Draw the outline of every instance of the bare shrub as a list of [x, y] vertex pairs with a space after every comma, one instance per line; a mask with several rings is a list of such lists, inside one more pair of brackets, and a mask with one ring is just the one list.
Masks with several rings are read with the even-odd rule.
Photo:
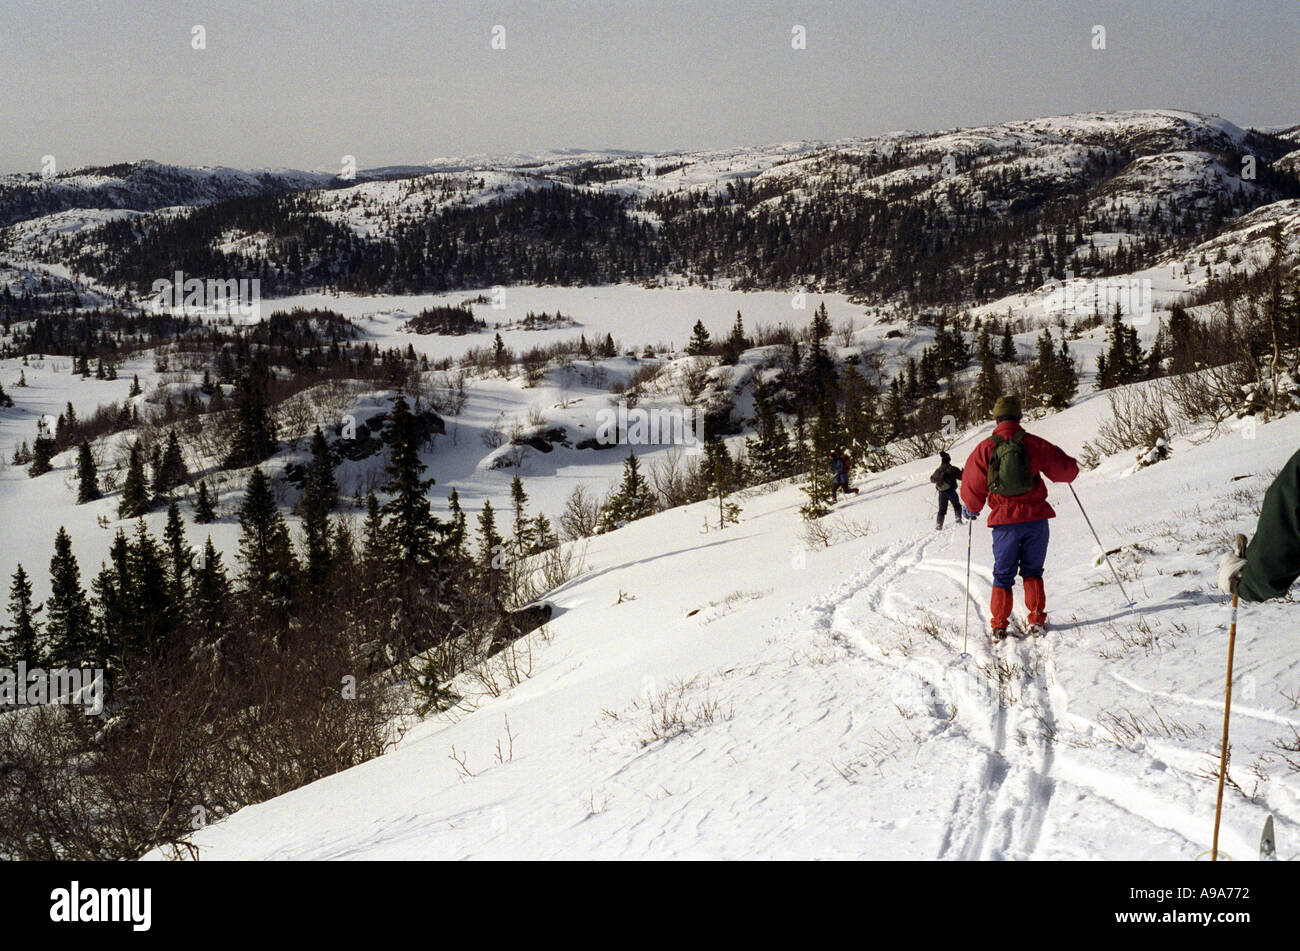
[[649, 482], [661, 508], [670, 508], [688, 504], [705, 498], [708, 494], [708, 479], [704, 474], [698, 458], [694, 456], [687, 457], [680, 447], [674, 446], [669, 448], [662, 458], [652, 460], [647, 468]]
[[1105, 457], [1135, 448], [1154, 445], [1157, 439], [1166, 438], [1174, 432], [1174, 424], [1167, 406], [1166, 388], [1161, 380], [1146, 384], [1117, 388], [1106, 393], [1112, 410], [1110, 418], [1102, 422], [1094, 439], [1085, 443], [1081, 454], [1082, 460], [1088, 468], [1093, 468]]
[[558, 517], [558, 524], [565, 537], [572, 539], [588, 538], [596, 533], [601, 507], [601, 501], [584, 486], [580, 485], [575, 487], [566, 501], [564, 510]]

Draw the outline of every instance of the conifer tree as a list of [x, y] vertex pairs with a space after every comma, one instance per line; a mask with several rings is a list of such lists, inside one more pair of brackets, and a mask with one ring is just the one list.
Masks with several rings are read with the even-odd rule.
[[239, 514], [241, 533], [239, 545], [239, 558], [242, 564], [241, 583], [250, 603], [251, 612], [256, 618], [283, 617], [291, 606], [293, 576], [295, 568], [288, 530], [275, 502], [268, 480], [260, 468], [255, 468], [250, 478]]
[[225, 461], [226, 468], [238, 468], [257, 464], [271, 456], [275, 452], [276, 435], [274, 422], [271, 416], [266, 394], [267, 374], [265, 368], [254, 364], [241, 376], [236, 387], [235, 406], [236, 420], [230, 450]]
[[821, 402], [817, 419], [812, 432], [811, 446], [807, 460], [808, 469], [803, 488], [807, 498], [800, 510], [806, 521], [820, 518], [829, 512], [832, 501], [831, 495], [832, 475], [829, 469], [830, 454], [841, 452], [843, 439], [843, 428], [832, 399], [828, 395]]
[[614, 530], [622, 525], [649, 515], [655, 511], [655, 501], [647, 481], [641, 473], [639, 462], [634, 453], [630, 452], [624, 463], [622, 479], [618, 488], [606, 502], [601, 511], [597, 526], [598, 533], [606, 533]]
[[478, 567], [484, 578], [488, 580], [491, 588], [495, 590], [495, 572], [500, 564], [499, 558], [504, 548], [504, 541], [496, 527], [494, 511], [489, 500], [485, 500], [483, 508], [478, 517], [478, 552], [477, 559]]
[[81, 586], [79, 566], [73, 553], [71, 539], [65, 528], [61, 527], [56, 535], [54, 553], [50, 562], [51, 594], [46, 604], [47, 616], [46, 637], [49, 648], [49, 661], [69, 666], [80, 666], [93, 660], [86, 655], [92, 645], [91, 614], [85, 593]]
[[746, 439], [746, 452], [757, 479], [761, 482], [770, 482], [789, 475], [791, 454], [789, 437], [771, 398], [769, 386], [759, 378], [754, 387], [754, 400], [756, 435]]
[[88, 443], [84, 441], [80, 444], [78, 451], [77, 471], [78, 485], [78, 504], [83, 504], [100, 499], [102, 495], [98, 482], [96, 469], [91, 451]]
[[724, 345], [722, 360], [723, 365], [735, 365], [747, 347], [748, 342], [745, 337], [741, 313], [737, 311], [735, 323]]
[[837, 382], [837, 375], [834, 362], [827, 349], [826, 343], [832, 332], [829, 316], [824, 301], [815, 312], [810, 328], [810, 338], [800, 373], [800, 387], [802, 396], [807, 406], [816, 407], [820, 405], [824, 396], [833, 392]]
[[739, 480], [735, 461], [728, 452], [724, 442], [719, 438], [711, 436], [704, 443], [704, 471], [709, 480], [710, 493], [716, 500], [718, 505], [719, 529], [738, 522], [740, 509], [735, 503], [728, 500], [729, 494], [737, 488]]
[[43, 663], [40, 644], [41, 632], [36, 616], [41, 611], [42, 605], [33, 606], [33, 592], [30, 579], [20, 563], [12, 577], [8, 607], [10, 624], [0, 629], [7, 636], [0, 646], [0, 667], [12, 670], [22, 661], [32, 668]]
[[32, 445], [32, 461], [29, 467], [29, 475], [34, 478], [52, 471], [52, 459], [57, 450], [55, 439], [50, 435], [43, 419], [38, 422], [38, 431]]
[[194, 514], [195, 522], [199, 524], [210, 524], [216, 520], [214, 499], [208, 489], [206, 479], [199, 483], [197, 495], [194, 505]]
[[191, 597], [193, 622], [203, 643], [213, 644], [219, 641], [224, 633], [228, 622], [231, 586], [222, 562], [222, 556], [208, 536], [201, 558], [194, 572]]
[[697, 321], [693, 328], [691, 337], [686, 350], [688, 355], [698, 357], [708, 355], [711, 346], [709, 334], [701, 319]]
[[338, 498], [338, 487], [335, 475], [336, 463], [334, 452], [329, 446], [321, 428], [317, 426], [313, 434], [311, 445], [312, 461], [308, 469], [305, 487], [327, 512], [332, 512], [337, 508]]
[[326, 501], [319, 496], [320, 488], [318, 483], [309, 477], [305, 484], [302, 505], [302, 523], [305, 579], [312, 589], [318, 591], [327, 583], [331, 572], [334, 549], [330, 523]]
[[535, 539], [535, 547], [537, 551], [543, 552], [558, 546], [559, 539], [547, 517], [540, 512], [533, 521], [533, 531]]
[[460, 504], [457, 490], [453, 488], [449, 496], [448, 505], [451, 516], [444, 541], [444, 548], [451, 566], [459, 566], [465, 562], [465, 547], [467, 535], [467, 519]]
[[125, 519], [136, 518], [147, 512], [151, 506], [144, 468], [143, 456], [138, 443], [134, 443], [130, 449], [128, 468], [118, 509], [119, 518]]
[[163, 450], [155, 483], [156, 491], [161, 494], [168, 494], [174, 489], [188, 482], [189, 472], [182, 455], [176, 431], [169, 432], [165, 450]]
[[434, 532], [437, 526], [426, 494], [435, 479], [421, 477], [427, 466], [420, 460], [415, 421], [403, 395], [398, 395], [387, 420], [386, 436], [390, 449], [389, 459], [385, 470], [389, 477], [384, 489], [393, 496], [383, 509], [392, 546], [392, 558], [405, 569], [414, 569], [426, 564], [433, 558]]
[[1002, 363], [1013, 363], [1017, 362], [1017, 353], [1011, 329], [1010, 320], [1003, 323], [1003, 330], [1000, 359]]
[[997, 399], [1002, 393], [1002, 383], [997, 364], [992, 350], [987, 324], [981, 331], [978, 344], [978, 351], [980, 363], [980, 370], [973, 395], [978, 418], [982, 420], [989, 416]]
[[1056, 360], [1056, 368], [1052, 398], [1052, 407], [1062, 409], [1068, 406], [1076, 394], [1078, 387], [1078, 371], [1066, 340], [1062, 339]]
[[191, 572], [194, 555], [186, 540], [183, 521], [178, 504], [173, 500], [168, 507], [164, 536], [169, 562], [169, 576], [170, 596], [178, 614], [183, 614], [183, 607], [186, 602], [189, 576]]
[[170, 580], [167, 554], [149, 532], [142, 519], [137, 524], [136, 531], [128, 549], [129, 583], [124, 587], [128, 605], [126, 647], [151, 660], [155, 660], [172, 645], [175, 628], [184, 606], [174, 600], [174, 590]]
[[513, 525], [513, 546], [517, 556], [527, 556], [535, 551], [535, 526], [526, 514], [527, 496], [520, 476], [516, 473], [511, 482], [511, 498], [514, 518]]
[[367, 515], [364, 523], [363, 558], [367, 565], [376, 565], [384, 563], [387, 548], [386, 535], [380, 503], [374, 493], [370, 492], [367, 496]]

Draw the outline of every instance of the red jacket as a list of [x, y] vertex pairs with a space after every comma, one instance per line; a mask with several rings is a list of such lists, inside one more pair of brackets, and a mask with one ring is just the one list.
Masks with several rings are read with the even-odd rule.
[[[1078, 463], [1055, 445], [1026, 432], [1023, 441], [1034, 480], [1034, 488], [1022, 495], [1009, 497], [988, 493], [987, 470], [994, 444], [991, 438], [981, 442], [967, 459], [961, 481], [960, 494], [965, 508], [979, 514], [987, 498], [991, 509], [987, 524], [994, 526], [1040, 520], [1055, 517], [1055, 512], [1047, 502], [1047, 491], [1042, 474], [1055, 482], [1072, 482], [1078, 475]], [[993, 434], [1008, 440], [1023, 428], [1015, 421], [1003, 421], [995, 427]]]

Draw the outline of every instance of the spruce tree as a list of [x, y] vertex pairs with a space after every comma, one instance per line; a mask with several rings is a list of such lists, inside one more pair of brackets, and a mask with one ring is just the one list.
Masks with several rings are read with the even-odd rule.
[[31, 668], [43, 663], [40, 647], [40, 625], [36, 618], [42, 607], [32, 603], [33, 594], [31, 581], [20, 563], [12, 577], [8, 607], [11, 624], [0, 628], [0, 632], [8, 635], [0, 646], [0, 667], [12, 670], [22, 661]]
[[125, 640], [127, 649], [139, 655], [146, 664], [154, 662], [173, 645], [173, 636], [184, 606], [174, 600], [174, 589], [171, 582], [167, 555], [142, 520], [137, 523], [135, 534], [128, 548], [128, 583], [125, 589], [128, 608]]
[[831, 491], [833, 477], [829, 468], [830, 456], [843, 448], [843, 429], [832, 398], [823, 397], [812, 433], [811, 447], [806, 461], [808, 468], [803, 489], [807, 498], [800, 511], [806, 521], [820, 518], [829, 512], [832, 501]]
[[624, 463], [622, 479], [618, 488], [606, 502], [601, 511], [597, 526], [598, 533], [606, 533], [614, 530], [622, 525], [655, 513], [655, 501], [647, 481], [641, 473], [639, 462], [634, 453], [630, 452]]
[[32, 461], [28, 471], [30, 476], [34, 478], [52, 471], [52, 459], [57, 451], [56, 441], [49, 433], [46, 424], [42, 419], [38, 424], [38, 431], [32, 445]]
[[199, 524], [210, 524], [216, 520], [214, 499], [208, 489], [206, 480], [199, 482], [197, 495], [194, 505], [194, 512], [195, 522]]
[[544, 514], [539, 513], [533, 521], [533, 531], [536, 551], [543, 552], [556, 547], [559, 543], [559, 538], [553, 529], [549, 520]]
[[708, 355], [711, 346], [709, 334], [701, 319], [697, 321], [692, 330], [692, 335], [687, 347], [687, 354], [696, 357]]
[[288, 530], [275, 502], [269, 482], [261, 468], [255, 468], [250, 478], [239, 514], [241, 533], [238, 556], [242, 564], [241, 582], [254, 616], [263, 620], [269, 617], [283, 618], [291, 606], [293, 576], [295, 568]]
[[789, 437], [772, 400], [769, 386], [759, 378], [754, 387], [754, 400], [756, 435], [746, 439], [746, 451], [757, 479], [761, 482], [770, 482], [789, 475], [791, 455]]
[[387, 546], [386, 535], [381, 506], [374, 492], [367, 494], [367, 514], [364, 524], [363, 549], [363, 559], [370, 567], [384, 563]]
[[77, 465], [78, 491], [77, 504], [83, 504], [100, 499], [102, 495], [98, 482], [96, 469], [91, 451], [88, 443], [83, 441], [79, 446]]
[[119, 518], [125, 519], [136, 518], [146, 513], [151, 506], [148, 488], [145, 475], [143, 456], [138, 443], [134, 443], [130, 449], [127, 472], [118, 508]]
[[478, 552], [477, 563], [480, 571], [492, 591], [496, 590], [495, 573], [499, 566], [498, 556], [504, 551], [504, 541], [496, 527], [494, 511], [489, 500], [485, 500], [483, 508], [478, 517]]
[[834, 361], [828, 352], [826, 343], [833, 331], [824, 301], [814, 313], [814, 317], [810, 329], [810, 339], [800, 372], [800, 387], [802, 397], [808, 407], [818, 407], [827, 393], [832, 393], [837, 382], [837, 375]]
[[164, 536], [169, 562], [169, 580], [172, 601], [179, 613], [183, 613], [183, 606], [186, 602], [189, 578], [192, 566], [194, 555], [186, 540], [183, 521], [178, 504], [174, 501], [169, 504], [164, 532]]
[[267, 371], [259, 365], [253, 365], [241, 376], [236, 389], [235, 407], [236, 419], [230, 450], [225, 461], [225, 468], [238, 468], [257, 464], [270, 457], [275, 451], [276, 433], [267, 398]]
[[526, 514], [527, 496], [520, 476], [516, 474], [511, 482], [511, 498], [514, 518], [513, 525], [513, 546], [517, 556], [527, 556], [535, 551], [535, 526]]
[[705, 441], [704, 450], [704, 471], [709, 481], [710, 494], [718, 501], [719, 528], [739, 521], [739, 506], [727, 500], [727, 496], [738, 487], [739, 479], [735, 461], [728, 452], [724, 443], [720, 438], [712, 437]]
[[1010, 320], [1003, 323], [1003, 331], [1000, 358], [1002, 363], [1013, 363], [1017, 362], [1017, 353], [1011, 329]]
[[206, 541], [201, 559], [194, 573], [191, 598], [193, 623], [203, 643], [214, 644], [220, 640], [225, 631], [229, 616], [229, 605], [231, 594], [231, 586], [223, 565], [221, 554], [215, 548], [210, 535]]
[[330, 447], [320, 427], [316, 426], [311, 443], [312, 460], [308, 469], [305, 489], [328, 513], [337, 509], [338, 497], [338, 488], [335, 475], [336, 463], [334, 453]]
[[1076, 395], [1078, 387], [1078, 372], [1067, 341], [1063, 338], [1056, 359], [1051, 405], [1057, 409], [1062, 409], [1067, 407]]
[[737, 311], [736, 320], [724, 346], [722, 360], [723, 365], [735, 365], [747, 347], [747, 341], [745, 337], [741, 313]]
[[1002, 383], [997, 363], [992, 350], [988, 329], [986, 325], [982, 330], [979, 338], [978, 349], [980, 364], [980, 371], [977, 379], [973, 396], [978, 419], [987, 419], [998, 397], [1002, 394]]
[[320, 484], [309, 477], [305, 484], [302, 505], [302, 526], [305, 570], [306, 583], [317, 592], [325, 586], [330, 576], [334, 551], [327, 502], [320, 495]]
[[90, 663], [93, 659], [87, 656], [93, 641], [90, 608], [80, 582], [80, 572], [72, 547], [71, 539], [65, 528], [61, 527], [56, 535], [54, 553], [50, 562], [51, 594], [46, 604], [47, 616], [46, 638], [49, 648], [49, 662], [75, 667]]
[[176, 432], [174, 430], [169, 433], [165, 449], [162, 454], [158, 475], [156, 479], [156, 488], [159, 493], [165, 494], [188, 482], [189, 478], [188, 470], [183, 458]]
[[389, 478], [383, 488], [393, 496], [383, 509], [388, 520], [387, 527], [392, 545], [392, 558], [405, 569], [414, 569], [429, 562], [433, 555], [433, 537], [436, 525], [426, 493], [435, 480], [421, 477], [427, 466], [420, 460], [415, 418], [410, 413], [404, 396], [398, 395], [387, 420], [386, 439], [391, 450], [385, 470]]

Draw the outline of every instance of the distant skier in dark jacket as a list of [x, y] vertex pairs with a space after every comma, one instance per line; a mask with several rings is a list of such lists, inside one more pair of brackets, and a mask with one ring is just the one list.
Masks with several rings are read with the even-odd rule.
[[942, 530], [948, 506], [951, 505], [958, 525], [962, 524], [961, 506], [957, 490], [957, 486], [962, 476], [962, 471], [952, 464], [950, 455], [946, 452], [940, 452], [940, 464], [930, 478], [938, 493], [938, 509], [936, 530]]
[[1048, 502], [1043, 475], [1055, 482], [1071, 482], [1078, 476], [1078, 463], [1052, 443], [1027, 433], [1020, 427], [1021, 409], [1018, 397], [1004, 396], [995, 401], [994, 416], [997, 424], [991, 437], [979, 443], [966, 462], [960, 487], [966, 518], [975, 518], [987, 499], [991, 510], [988, 522], [993, 531], [994, 569], [990, 608], [993, 637], [1005, 637], [1013, 605], [1012, 589], [1017, 569], [1023, 579], [1030, 634], [1041, 633], [1046, 623], [1045, 596], [1042, 578], [1049, 536], [1048, 520], [1056, 515]]
[[1286, 463], [1265, 493], [1255, 534], [1249, 543], [1243, 559], [1235, 551], [1226, 553], [1221, 559], [1218, 579], [1221, 590], [1230, 595], [1234, 581], [1241, 600], [1256, 602], [1284, 596], [1300, 574], [1300, 450]]
[[828, 455], [830, 466], [830, 471], [833, 478], [832, 493], [832, 502], [836, 501], [837, 492], [843, 491], [847, 495], [850, 491], [855, 495], [859, 494], [859, 489], [849, 487], [849, 474], [851, 467], [850, 459], [846, 453], [842, 452], [831, 451]]

